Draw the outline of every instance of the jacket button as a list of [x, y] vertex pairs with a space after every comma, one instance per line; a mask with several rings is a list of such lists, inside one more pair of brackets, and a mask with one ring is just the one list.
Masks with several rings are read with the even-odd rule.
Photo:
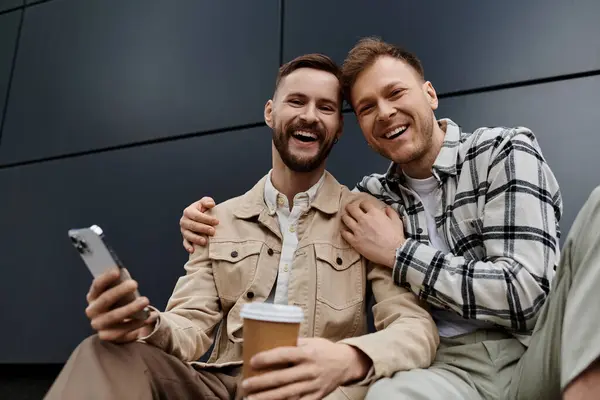
[[336, 258], [336, 262], [338, 265], [342, 265], [343, 261], [340, 257], [338, 257]]
[[231, 257], [236, 258], [238, 256], [238, 252], [234, 250], [234, 251], [231, 252]]
[[421, 228], [417, 228], [416, 232], [419, 234], [423, 233], [423, 229]]
[[248, 299], [252, 299], [254, 296], [254, 292], [250, 291], [246, 293], [246, 295]]
[[274, 253], [273, 249], [269, 248], [267, 252], [268, 255], [271, 256], [274, 254]]

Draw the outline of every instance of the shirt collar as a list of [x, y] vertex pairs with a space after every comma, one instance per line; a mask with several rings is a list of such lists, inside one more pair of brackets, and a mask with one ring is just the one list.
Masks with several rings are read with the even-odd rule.
[[[272, 173], [271, 169], [266, 178], [264, 190], [264, 198], [270, 214], [273, 215], [279, 207], [284, 207], [289, 209], [288, 200], [286, 196], [278, 191], [273, 185], [271, 177]], [[307, 190], [308, 191], [297, 193], [294, 197], [293, 201], [295, 205], [299, 202], [306, 201], [305, 211], [309, 209], [316, 197], [318, 191], [325, 179], [325, 173], [323, 173], [318, 182]]]
[[[431, 171], [438, 181], [441, 181], [444, 175], [457, 175], [458, 151], [462, 135], [462, 131], [460, 127], [450, 119], [441, 119], [437, 122], [442, 126], [446, 126], [443, 144], [441, 150], [436, 158]], [[398, 164], [392, 162], [389, 166], [386, 175], [386, 179], [393, 181], [402, 181], [404, 177]]]

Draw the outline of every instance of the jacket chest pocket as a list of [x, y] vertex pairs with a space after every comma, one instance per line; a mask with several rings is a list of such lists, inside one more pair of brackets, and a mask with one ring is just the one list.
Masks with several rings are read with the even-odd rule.
[[356, 305], [364, 301], [364, 272], [360, 254], [350, 248], [341, 249], [328, 244], [315, 244], [316, 267], [317, 283], [317, 300], [338, 311], [343, 310]]
[[213, 263], [213, 275], [219, 296], [225, 299], [236, 301], [250, 285], [256, 273], [262, 247], [265, 245], [261, 242], [255, 241], [249, 241], [245, 242], [210, 242], [209, 255]]

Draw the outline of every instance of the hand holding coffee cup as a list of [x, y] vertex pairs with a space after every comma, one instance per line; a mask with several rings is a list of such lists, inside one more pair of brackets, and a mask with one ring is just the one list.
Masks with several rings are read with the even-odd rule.
[[[244, 341], [243, 350], [243, 375], [244, 379], [270, 371], [263, 369], [259, 371], [252, 368], [250, 362], [253, 356], [259, 353], [279, 347], [286, 346], [296, 346], [298, 341], [299, 332], [300, 326], [304, 318], [303, 310], [297, 306], [284, 305], [254, 302], [243, 306], [240, 314], [244, 321], [243, 336]], [[282, 368], [287, 367], [283, 364]]]

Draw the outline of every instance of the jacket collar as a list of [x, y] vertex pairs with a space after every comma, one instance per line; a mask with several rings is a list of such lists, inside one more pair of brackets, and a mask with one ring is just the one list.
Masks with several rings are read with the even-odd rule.
[[[342, 188], [338, 181], [327, 171], [325, 171], [322, 184], [318, 190], [310, 206], [326, 214], [336, 214], [340, 208], [340, 201]], [[256, 183], [254, 187], [247, 192], [242, 197], [243, 206], [234, 211], [234, 215], [238, 218], [243, 219], [248, 219], [258, 216], [263, 212], [269, 213], [268, 207], [265, 201], [265, 186], [268, 175], [265, 175]]]

